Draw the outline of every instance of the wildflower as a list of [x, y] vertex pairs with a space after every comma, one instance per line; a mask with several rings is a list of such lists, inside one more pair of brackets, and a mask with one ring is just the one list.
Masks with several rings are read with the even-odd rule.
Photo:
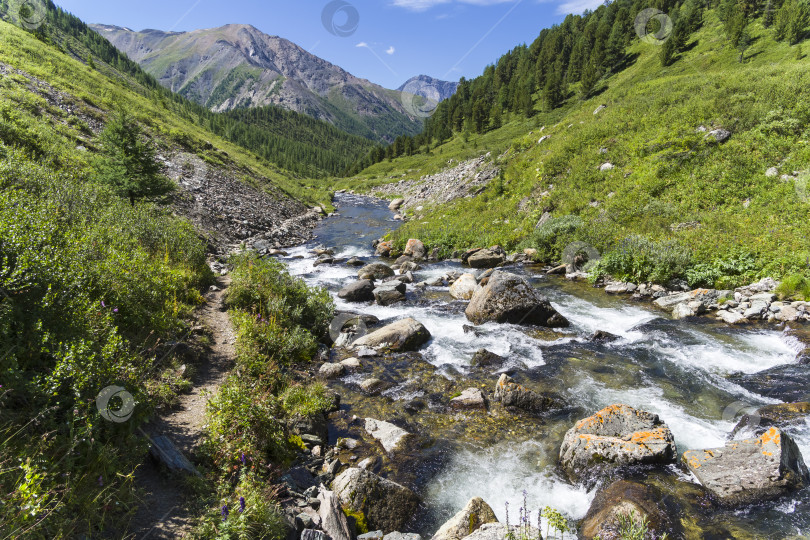
[[103, 486], [104, 484], [103, 480], [103, 476], [101, 474], [98, 478], [98, 482], [99, 486]]
[[101, 304], [102, 308], [106, 308], [105, 302], [102, 299]]
[[239, 508], [240, 513], [244, 513], [246, 504], [244, 496], [239, 498], [240, 510]]
[[114, 308], [113, 311], [113, 313], [117, 313], [116, 314], [118, 313], [118, 308]]
[[246, 457], [244, 453], [242, 451], [241, 455], [240, 460], [243, 465], [247, 464], [246, 463]]
[[228, 507], [227, 505], [223, 505], [221, 510], [222, 520], [223, 522], [227, 520], [228, 518], [229, 512]]

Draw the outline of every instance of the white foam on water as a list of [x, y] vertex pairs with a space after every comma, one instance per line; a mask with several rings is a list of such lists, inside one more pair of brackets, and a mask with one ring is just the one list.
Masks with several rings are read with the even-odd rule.
[[674, 362], [694, 366], [717, 374], [728, 374], [736, 372], [754, 373], [780, 365], [792, 363], [795, 359], [797, 353], [795, 345], [790, 337], [779, 332], [766, 330], [740, 334], [723, 340], [693, 327], [686, 327], [688, 332], [695, 342], [690, 344], [674, 343], [671, 339], [660, 337], [650, 344], [654, 348], [658, 348], [661, 357]]
[[519, 510], [523, 503], [523, 491], [526, 492], [527, 505], [535, 525], [538, 510], [546, 506], [553, 507], [575, 520], [584, 517], [595, 495], [595, 491], [588, 492], [585, 488], [572, 485], [557, 477], [552, 470], [539, 468], [538, 458], [544, 451], [539, 443], [532, 441], [516, 444], [506, 444], [479, 450], [461, 450], [454, 455], [449, 465], [430, 484], [425, 500], [431, 506], [447, 509], [454, 513], [461, 510], [472, 497], [480, 497], [490, 505], [501, 522], [506, 522], [506, 503], [509, 503], [509, 522], [513, 525], [518, 523]]
[[599, 307], [583, 299], [568, 295], [564, 300], [557, 300], [551, 304], [571, 322], [573, 327], [586, 335], [590, 335], [599, 330], [608, 332], [631, 341], [637, 341], [644, 338], [643, 332], [632, 330], [636, 326], [658, 318], [656, 314], [641, 308], [632, 306], [616, 307]]

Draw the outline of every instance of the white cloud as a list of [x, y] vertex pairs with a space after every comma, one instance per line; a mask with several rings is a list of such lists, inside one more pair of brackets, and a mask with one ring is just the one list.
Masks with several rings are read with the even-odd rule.
[[357, 48], [369, 48], [369, 45], [365, 42], [361, 42], [356, 45]]
[[386, 50], [386, 54], [391, 55], [393, 55], [394, 54], [396, 50], [395, 47], [391, 46]]

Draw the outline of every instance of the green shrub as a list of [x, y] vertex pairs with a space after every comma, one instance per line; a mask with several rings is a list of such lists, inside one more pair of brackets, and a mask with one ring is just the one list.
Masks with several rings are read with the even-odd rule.
[[229, 289], [226, 302], [229, 307], [244, 311], [267, 321], [273, 319], [281, 326], [300, 326], [307, 329], [317, 338], [325, 336], [334, 313], [334, 304], [327, 290], [316, 288], [310, 288], [300, 279], [290, 276], [282, 262], [271, 259], [262, 259], [252, 252], [233, 256], [231, 262], [234, 267], [232, 274], [232, 283]]
[[317, 414], [326, 412], [333, 408], [334, 404], [334, 397], [330, 394], [322, 383], [318, 382], [306, 386], [296, 385], [287, 388], [281, 396], [282, 405], [287, 414], [291, 416], [297, 415], [306, 416], [313, 416]]
[[209, 400], [207, 406], [207, 453], [220, 468], [226, 470], [240, 461], [242, 454], [261, 463], [284, 463], [290, 456], [290, 447], [285, 425], [277, 419], [283, 417], [283, 412], [278, 401], [274, 395], [260, 384], [234, 374], [220, 388], [216, 395]]
[[234, 491], [226, 490], [220, 493], [220, 505], [210, 510], [192, 533], [192, 538], [224, 540], [262, 539], [284, 538], [286, 530], [281, 511], [275, 500], [275, 492], [255, 474], [243, 472]]
[[781, 300], [792, 299], [800, 301], [810, 301], [810, 278], [802, 274], [793, 274], [784, 278], [782, 282], [776, 290], [776, 292]]
[[653, 241], [641, 236], [634, 235], [624, 239], [613, 249], [603, 256], [591, 270], [591, 279], [594, 280], [607, 275], [623, 281], [665, 283], [676, 277], [683, 276], [691, 260], [688, 250], [673, 241]]
[[755, 280], [758, 268], [758, 264], [755, 258], [748, 254], [739, 254], [725, 258], [720, 258], [708, 263], [698, 263], [691, 266], [686, 272], [686, 279], [691, 287], [713, 287], [721, 289], [732, 289], [751, 282]]
[[574, 214], [551, 218], [533, 231], [529, 237], [519, 244], [519, 248], [533, 248], [538, 250], [537, 259], [543, 261], [559, 261], [566, 246], [575, 240], [575, 234], [583, 225], [582, 219]]

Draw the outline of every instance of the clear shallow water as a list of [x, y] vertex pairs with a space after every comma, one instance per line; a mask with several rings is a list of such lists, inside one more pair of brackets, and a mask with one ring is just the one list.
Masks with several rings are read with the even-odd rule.
[[[574, 417], [538, 420], [536, 434], [516, 438], [505, 431], [502, 441], [483, 446], [462, 446], [426, 485], [423, 496], [434, 513], [434, 524], [460, 510], [474, 496], [483, 497], [504, 521], [507, 501], [510, 505], [510, 519], [515, 523], [524, 492], [532, 512], [545, 505], [555, 507], [574, 519], [583, 518], [595, 494], [562, 479], [554, 467], [562, 436], [575, 420], [610, 404], [622, 403], [659, 414], [673, 431], [679, 450], [722, 446], [741, 414], [777, 400], [760, 397], [725, 378], [733, 373], [751, 373], [794, 362], [800, 343], [780, 330], [738, 328], [671, 320], [646, 304], [634, 304], [625, 297], [612, 297], [584, 285], [533, 274], [531, 270], [515, 267], [508, 269], [528, 277], [572, 323], [568, 329], [534, 335], [514, 325], [485, 324], [480, 336], [464, 332], [464, 309], [440, 288], [428, 288], [432, 301], [414, 301], [389, 307], [347, 303], [335, 298], [338, 309], [372, 314], [383, 320], [411, 316], [423, 323], [434, 337], [420, 353], [441, 374], [451, 379], [469, 373], [470, 357], [483, 347], [510, 360], [503, 369], [518, 373], [522, 382], [559, 393], [577, 411]], [[315, 257], [308, 251], [316, 245], [334, 248], [339, 258], [360, 257], [369, 262], [374, 260], [371, 242], [396, 226], [384, 201], [342, 194], [335, 200], [340, 214], [321, 223], [313, 243], [290, 250], [285, 260], [293, 274], [333, 292], [356, 279], [356, 268], [343, 265], [312, 267]], [[748, 531], [767, 531], [775, 539], [810, 531], [810, 492], [805, 491], [764, 506], [723, 513], [723, 518]], [[417, 280], [428, 280], [454, 270], [470, 271], [445, 261], [416, 272]], [[810, 423], [790, 429], [804, 455], [810, 459]], [[384, 395], [403, 402], [421, 395], [407, 380]], [[621, 337], [616, 342], [602, 344], [589, 343], [586, 338], [599, 329]]]

